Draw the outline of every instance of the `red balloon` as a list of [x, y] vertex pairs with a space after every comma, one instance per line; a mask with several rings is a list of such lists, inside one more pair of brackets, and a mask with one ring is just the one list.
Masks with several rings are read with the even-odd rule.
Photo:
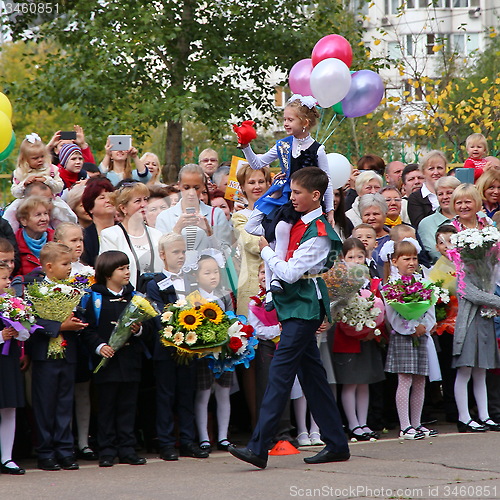
[[339, 59], [345, 63], [349, 67], [351, 66], [353, 57], [351, 45], [345, 38], [340, 35], [335, 34], [331, 34], [320, 39], [316, 44], [313, 49], [311, 58], [313, 66], [315, 66], [321, 61], [328, 58], [334, 58]]

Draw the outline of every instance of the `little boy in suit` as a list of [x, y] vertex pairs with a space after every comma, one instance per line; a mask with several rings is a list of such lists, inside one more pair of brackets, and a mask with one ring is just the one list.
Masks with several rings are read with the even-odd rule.
[[[37, 324], [43, 327], [32, 334], [27, 344], [27, 348], [32, 360], [32, 402], [38, 439], [38, 468], [49, 471], [78, 469], [79, 465], [74, 459], [74, 443], [71, 427], [73, 409], [75, 372], [77, 359], [77, 331], [81, 330], [87, 325], [71, 314], [63, 323], [37, 317]], [[60, 243], [49, 242], [40, 251], [40, 260], [45, 276], [43, 280], [49, 282], [68, 279], [71, 271], [71, 249]], [[66, 344], [64, 356], [60, 358], [49, 358], [47, 354], [50, 339], [59, 335], [63, 334]]]
[[322, 440], [327, 444], [317, 455], [303, 459], [307, 464], [314, 464], [348, 460], [350, 455], [346, 437], [343, 431], [341, 418], [322, 364], [316, 338], [316, 332], [326, 316], [330, 319], [329, 301], [325, 282], [317, 275], [333, 264], [334, 259], [341, 249], [341, 241], [322, 213], [321, 202], [328, 185], [328, 176], [318, 167], [305, 167], [295, 172], [291, 178], [291, 201], [295, 210], [302, 214], [300, 219], [292, 228], [285, 260], [279, 259], [262, 236], [260, 242], [261, 255], [283, 284], [284, 294], [274, 296], [275, 307], [282, 326], [280, 343], [270, 366], [269, 381], [262, 403], [258, 421], [247, 447], [241, 449], [232, 445], [228, 448], [232, 455], [259, 468], [266, 468], [268, 458], [268, 447], [276, 431], [291, 390], [296, 373], [310, 407], [313, 418], [320, 427]]
[[[191, 361], [187, 364], [178, 364], [175, 358], [175, 349], [163, 346], [160, 342], [159, 335], [155, 335], [153, 357], [155, 365], [157, 400], [156, 428], [160, 447], [160, 456], [163, 460], [170, 461], [178, 460], [179, 454], [184, 457], [203, 458], [208, 458], [209, 452], [201, 449], [195, 443], [194, 397], [196, 387], [195, 383], [196, 377], [195, 363]], [[185, 262], [186, 246], [183, 236], [175, 233], [170, 233], [162, 236], [159, 241], [159, 254], [164, 263], [164, 270], [148, 282], [146, 292], [148, 297], [157, 303], [158, 307], [162, 312], [166, 304], [173, 303], [180, 299], [184, 299], [187, 294], [187, 284], [180, 271]], [[174, 432], [174, 406], [177, 411], [179, 419], [180, 445], [179, 451], [175, 448], [176, 438]], [[159, 331], [162, 328], [159, 317], [156, 317], [156, 327]]]

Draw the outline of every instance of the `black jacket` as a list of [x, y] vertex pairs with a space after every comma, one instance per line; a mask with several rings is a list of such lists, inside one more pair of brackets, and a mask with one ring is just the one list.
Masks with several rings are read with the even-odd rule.
[[[123, 296], [118, 297], [111, 293], [105, 285], [94, 284], [91, 290], [100, 294], [101, 305], [99, 321], [96, 321], [95, 308], [91, 298], [87, 303], [84, 315], [85, 321], [90, 324], [81, 333], [82, 339], [92, 354], [94, 366], [98, 364], [103, 358], [95, 352], [98, 346], [108, 342], [115, 325], [123, 311], [132, 298], [133, 286], [129, 283], [125, 288]], [[108, 360], [107, 365], [103, 367], [93, 376], [96, 383], [120, 382], [139, 382], [141, 377], [142, 354], [144, 350], [141, 338], [132, 335], [125, 345], [115, 353], [113, 357]], [[143, 336], [147, 328], [147, 324], [143, 324]]]
[[416, 231], [421, 220], [434, 212], [432, 205], [428, 197], [424, 198], [422, 196], [421, 189], [409, 194], [408, 200], [407, 211], [412, 225]]

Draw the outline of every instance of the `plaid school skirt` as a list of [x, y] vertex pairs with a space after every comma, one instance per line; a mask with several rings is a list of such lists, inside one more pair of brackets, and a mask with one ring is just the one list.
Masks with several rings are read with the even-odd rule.
[[413, 346], [413, 337], [410, 335], [402, 335], [396, 332], [390, 336], [385, 369], [386, 372], [395, 373], [402, 373], [429, 376], [429, 367], [427, 349], [428, 336], [424, 335], [418, 338], [420, 343], [418, 347]]
[[208, 360], [202, 358], [197, 360], [197, 390], [206, 390], [211, 388], [214, 382], [221, 386], [226, 388], [232, 386], [233, 376], [234, 372], [224, 372], [219, 378], [215, 378], [215, 376], [211, 370], [208, 365]]

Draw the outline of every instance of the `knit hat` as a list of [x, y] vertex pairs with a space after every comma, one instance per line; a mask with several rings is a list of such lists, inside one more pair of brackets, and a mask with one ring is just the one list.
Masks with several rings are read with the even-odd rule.
[[82, 155], [82, 151], [80, 147], [74, 144], [63, 144], [59, 152], [59, 161], [62, 166], [65, 167], [67, 162], [73, 153], [78, 152]]

